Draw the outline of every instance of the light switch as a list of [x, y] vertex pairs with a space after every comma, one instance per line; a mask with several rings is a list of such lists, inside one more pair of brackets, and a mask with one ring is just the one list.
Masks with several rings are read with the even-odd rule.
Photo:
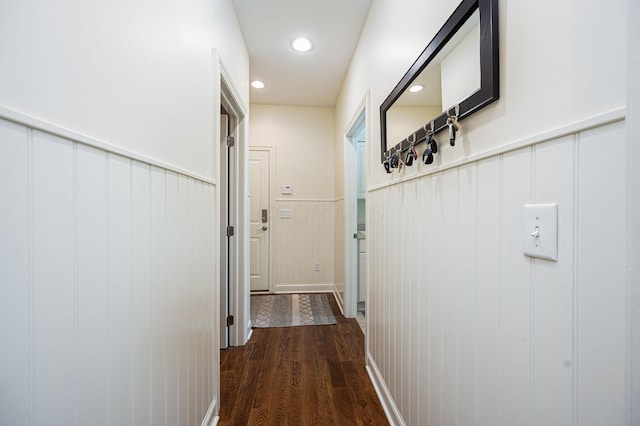
[[528, 204], [524, 205], [522, 241], [524, 254], [531, 257], [557, 261], [557, 256], [558, 240], [557, 236], [558, 226], [558, 204]]
[[279, 211], [279, 215], [280, 219], [292, 219], [293, 217], [293, 210], [291, 209], [280, 209]]

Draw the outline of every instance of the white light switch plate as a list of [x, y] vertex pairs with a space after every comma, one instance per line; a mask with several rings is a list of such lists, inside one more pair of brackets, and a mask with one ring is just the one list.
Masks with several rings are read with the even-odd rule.
[[523, 227], [522, 242], [524, 254], [531, 257], [557, 261], [558, 237], [557, 239], [558, 225], [558, 204], [524, 204]]
[[279, 211], [279, 215], [280, 219], [292, 219], [293, 217], [293, 210], [291, 209], [280, 209]]

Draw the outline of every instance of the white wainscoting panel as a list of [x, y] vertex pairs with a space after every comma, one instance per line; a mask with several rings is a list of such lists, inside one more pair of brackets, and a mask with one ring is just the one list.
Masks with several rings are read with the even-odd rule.
[[19, 124], [0, 119], [0, 342], [0, 425], [76, 425], [99, 424], [123, 425], [200, 424], [206, 415], [218, 384], [214, 354], [216, 296], [213, 289], [217, 275], [214, 270], [215, 186], [202, 180]]
[[333, 281], [334, 285], [333, 292], [336, 298], [338, 305], [344, 314], [345, 308], [345, 250], [344, 246], [345, 230], [345, 202], [343, 197], [334, 203], [333, 242], [334, 240], [333, 251], [333, 263], [334, 267], [333, 274]]
[[[271, 223], [272, 231], [272, 261], [275, 290], [300, 292], [307, 291], [333, 291], [333, 255], [334, 211], [333, 200], [301, 200], [297, 201], [276, 201]], [[280, 209], [290, 209], [293, 213], [293, 219], [281, 219], [279, 213]], [[314, 262], [320, 262], [320, 271], [314, 271]]]
[[[584, 130], [443, 170], [406, 182], [368, 192], [369, 285], [370, 297], [367, 303], [370, 371], [381, 392], [386, 407], [397, 407], [402, 419], [393, 423], [416, 425], [473, 424], [484, 425], [625, 424], [627, 412], [628, 341], [627, 316], [627, 173], [625, 121], [584, 128]], [[522, 254], [522, 210], [526, 203], [558, 203], [559, 257], [557, 262], [529, 258]]]

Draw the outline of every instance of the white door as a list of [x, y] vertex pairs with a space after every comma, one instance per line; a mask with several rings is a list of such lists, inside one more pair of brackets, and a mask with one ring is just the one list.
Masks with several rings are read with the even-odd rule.
[[250, 291], [269, 291], [269, 242], [271, 213], [269, 204], [270, 196], [270, 150], [250, 150], [249, 157], [249, 184], [250, 206]]

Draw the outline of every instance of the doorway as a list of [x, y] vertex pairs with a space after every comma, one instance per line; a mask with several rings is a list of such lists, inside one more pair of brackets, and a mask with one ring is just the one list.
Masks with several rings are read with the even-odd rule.
[[271, 197], [270, 191], [272, 182], [271, 175], [273, 154], [270, 147], [251, 147], [249, 153], [249, 187], [250, 209], [250, 233], [249, 238], [250, 268], [250, 292], [269, 292], [271, 288], [271, 263], [270, 259], [271, 211], [270, 203]]
[[222, 350], [229, 346], [230, 336], [230, 328], [233, 324], [234, 315], [230, 308], [231, 304], [231, 294], [236, 282], [236, 267], [235, 232], [237, 227], [236, 220], [236, 192], [235, 141], [236, 117], [228, 112], [227, 108], [222, 103], [220, 118], [220, 152], [221, 156], [220, 165], [220, 284], [220, 323], [221, 327], [220, 334], [220, 346]]
[[367, 157], [366, 143], [367, 139], [367, 115], [369, 99], [369, 93], [367, 93], [345, 133], [344, 156], [344, 173], [345, 221], [344, 225], [345, 281], [345, 316], [357, 318], [365, 333], [367, 291], [366, 226], [366, 207], [367, 181], [366, 177]]
[[216, 329], [219, 333], [219, 347], [223, 349], [232, 346], [244, 345], [249, 338], [251, 330], [249, 316], [248, 240], [248, 146], [246, 139], [248, 125], [245, 119], [247, 112], [222, 63], [217, 57], [214, 73], [219, 75], [220, 98], [214, 110], [218, 119], [216, 129], [216, 139], [220, 139], [215, 149], [217, 172], [218, 255], [214, 262], [219, 275], [218, 297], [219, 315], [216, 315]]

